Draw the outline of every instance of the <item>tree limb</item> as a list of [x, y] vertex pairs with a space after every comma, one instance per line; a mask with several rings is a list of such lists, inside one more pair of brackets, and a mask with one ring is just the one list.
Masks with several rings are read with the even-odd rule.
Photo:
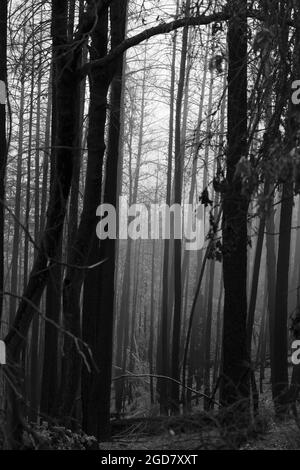
[[209, 15], [203, 15], [178, 19], [168, 23], [163, 23], [145, 30], [136, 35], [126, 39], [102, 58], [88, 63], [81, 67], [80, 72], [81, 77], [84, 77], [93, 67], [103, 67], [109, 65], [117, 58], [127, 50], [154, 36], [161, 34], [165, 34], [180, 28], [187, 26], [192, 26], [207, 25], [216, 22], [225, 21], [230, 18], [230, 14], [227, 12], [219, 12]]

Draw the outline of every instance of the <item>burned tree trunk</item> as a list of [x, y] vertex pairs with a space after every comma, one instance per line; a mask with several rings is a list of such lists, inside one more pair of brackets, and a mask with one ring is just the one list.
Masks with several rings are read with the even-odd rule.
[[[226, 190], [223, 195], [222, 205], [223, 209], [223, 269], [225, 294], [224, 299], [223, 360], [222, 369], [222, 383], [220, 393], [221, 402], [226, 406], [241, 404], [240, 410], [242, 415], [247, 415], [249, 408], [249, 369], [246, 336], [247, 302], [246, 286], [247, 274], [247, 222], [248, 200], [243, 194], [241, 180], [236, 174], [237, 165], [242, 157], [246, 157], [247, 147], [247, 20], [246, 13], [247, 1], [230, 0], [229, 5], [234, 13], [229, 21], [228, 40], [229, 63], [228, 68], [228, 129], [227, 133], [228, 145], [226, 160], [227, 172], [225, 184]], [[239, 417], [241, 423], [245, 420]]]
[[[112, 364], [112, 346], [114, 302], [115, 267], [115, 240], [108, 238], [99, 242], [96, 237], [95, 225], [89, 262], [94, 263], [102, 259], [106, 262], [90, 271], [86, 277], [84, 286], [83, 325], [83, 339], [89, 343], [95, 356], [99, 372], [90, 374], [84, 369], [82, 379], [83, 424], [85, 431], [100, 438], [107, 437], [110, 433], [110, 399]], [[121, 56], [115, 64], [111, 89], [111, 109], [108, 138], [107, 158], [105, 172], [105, 185], [103, 195], [103, 203], [117, 207], [117, 173], [119, 162], [119, 146], [122, 86], [123, 60]], [[127, 11], [127, 2], [124, 1], [121, 8], [115, 0], [110, 8], [112, 46], [114, 47], [122, 41], [125, 35], [125, 30]], [[100, 132], [96, 127], [94, 132]]]

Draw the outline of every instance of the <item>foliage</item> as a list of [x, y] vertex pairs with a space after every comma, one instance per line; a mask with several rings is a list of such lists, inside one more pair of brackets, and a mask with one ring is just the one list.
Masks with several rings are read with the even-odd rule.
[[47, 422], [43, 422], [40, 426], [35, 426], [32, 434], [30, 428], [23, 433], [23, 443], [24, 449], [31, 449], [38, 450], [36, 449], [63, 450], [90, 450], [98, 448], [97, 440], [93, 437], [87, 435], [81, 431], [73, 432], [69, 429], [58, 426], [50, 426]]

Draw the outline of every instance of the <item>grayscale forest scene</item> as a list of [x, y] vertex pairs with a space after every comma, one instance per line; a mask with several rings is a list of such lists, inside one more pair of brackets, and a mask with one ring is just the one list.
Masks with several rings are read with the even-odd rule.
[[[300, 0], [0, 0], [0, 450], [96, 450], [124, 456], [130, 451], [173, 451], [175, 464], [191, 463], [189, 455], [205, 450], [300, 450]], [[105, 461], [134, 467], [134, 461]]]

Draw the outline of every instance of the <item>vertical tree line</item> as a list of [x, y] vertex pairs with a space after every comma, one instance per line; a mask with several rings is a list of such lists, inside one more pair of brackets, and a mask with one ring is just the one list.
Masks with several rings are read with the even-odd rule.
[[[248, 427], [258, 410], [266, 379], [270, 372], [275, 413], [280, 416], [295, 408], [299, 382], [297, 366], [290, 374], [288, 364], [292, 339], [288, 334], [290, 316], [296, 338], [299, 319], [299, 235], [293, 222], [299, 222], [299, 105], [291, 100], [293, 83], [299, 78], [300, 10], [295, 0], [265, 1], [253, 8], [246, 0], [220, 2], [176, 1], [152, 7], [125, 0], [53, 1], [35, 6], [33, 2], [3, 2], [0, 17], [0, 319], [9, 362], [3, 369], [9, 431], [17, 448], [27, 422], [34, 426], [44, 419], [102, 439], [110, 437], [113, 412], [119, 417], [144, 414], [177, 415], [203, 408], [208, 414], [216, 404], [227, 431]], [[137, 238], [118, 239], [117, 233], [122, 213], [118, 198], [122, 193], [131, 205], [128, 221]], [[177, 209], [189, 203], [191, 211], [181, 214], [181, 225], [195, 230], [195, 239], [202, 237], [202, 245], [190, 250], [189, 233], [176, 234]], [[152, 210], [158, 219], [170, 213], [170, 234], [161, 241], [164, 225], [159, 221], [159, 237], [151, 238], [154, 222], [148, 217]], [[98, 239], [98, 220], [107, 221], [105, 237]], [[114, 228], [108, 227], [113, 211]]]

